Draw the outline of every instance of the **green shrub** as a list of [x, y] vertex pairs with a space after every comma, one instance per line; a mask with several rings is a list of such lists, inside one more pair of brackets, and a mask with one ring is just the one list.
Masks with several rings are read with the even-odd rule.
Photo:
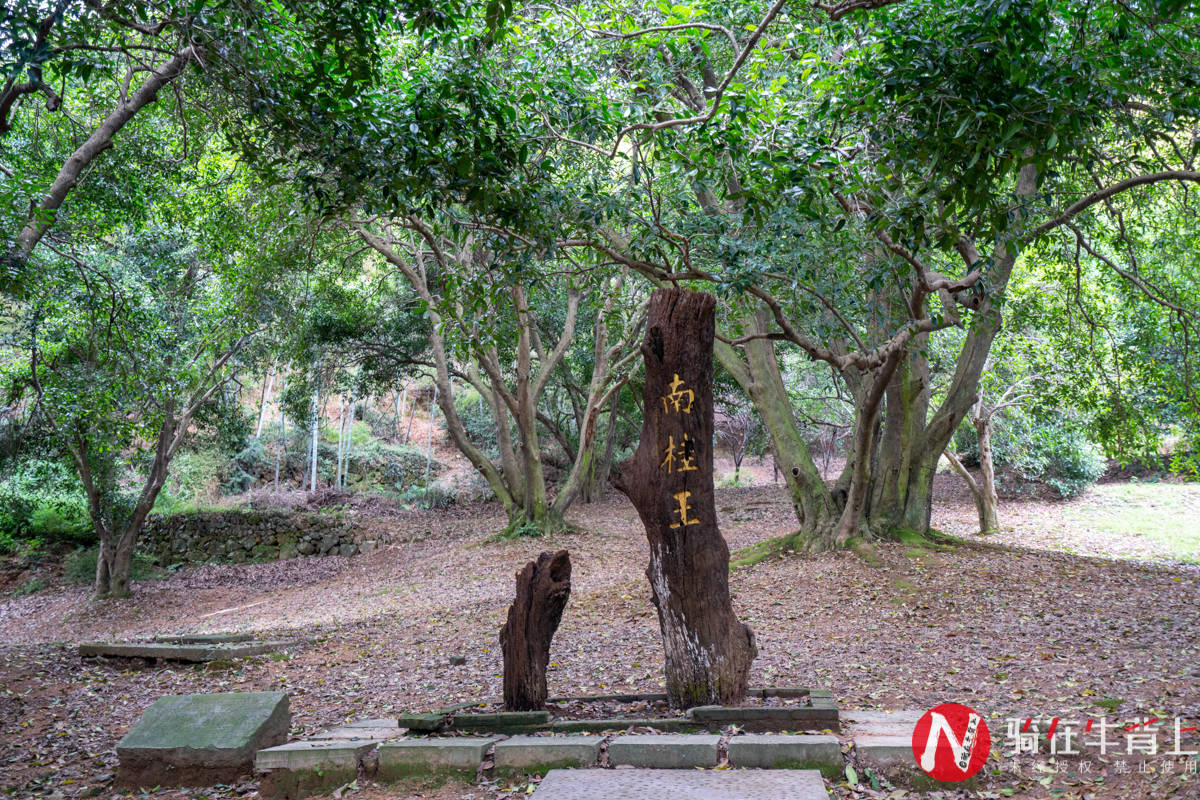
[[12, 596], [16, 597], [28, 595], [32, 594], [45, 588], [48, 584], [43, 578], [31, 578], [22, 584], [12, 592]]
[[220, 494], [222, 471], [228, 461], [213, 448], [182, 451], [172, 459], [163, 492], [176, 503], [196, 505], [207, 505], [213, 503]]
[[81, 502], [75, 503], [58, 502], [37, 507], [30, 518], [30, 529], [34, 536], [49, 542], [84, 542], [95, 536], [91, 520]]
[[[1068, 413], [1060, 413], [1057, 417], [1040, 419], [1018, 410], [1009, 412], [1000, 418], [994, 428], [992, 438], [993, 460], [1000, 484], [1010, 475], [1024, 481], [1041, 481], [1065, 499], [1076, 496], [1103, 474], [1106, 463], [1100, 448], [1089, 438], [1083, 421]], [[978, 466], [978, 450], [977, 433], [972, 425], [964, 423], [955, 434], [955, 446], [965, 464]]]
[[1088, 439], [1082, 431], [1062, 426], [1046, 426], [1035, 435], [1045, 457], [1044, 476], [1043, 480], [1061, 496], [1067, 498], [1076, 496], [1098, 479], [1105, 472], [1106, 462], [1100, 448]]
[[401, 493], [399, 498], [402, 503], [424, 509], [444, 509], [454, 505], [457, 499], [452, 490], [439, 484], [432, 484], [424, 487], [413, 487]]
[[7, 477], [0, 484], [0, 552], [12, 552], [23, 546], [29, 550], [36, 550], [46, 545], [63, 544], [87, 544], [94, 541], [94, 534], [84, 495], [75, 473], [60, 462], [41, 459], [29, 459], [15, 464]]

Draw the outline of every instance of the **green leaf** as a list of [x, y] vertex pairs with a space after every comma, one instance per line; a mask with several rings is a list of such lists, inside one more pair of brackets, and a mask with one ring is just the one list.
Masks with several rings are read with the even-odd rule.
[[859, 782], [857, 772], [853, 766], [847, 765], [845, 769], [845, 773], [847, 782], [850, 786], [857, 786]]

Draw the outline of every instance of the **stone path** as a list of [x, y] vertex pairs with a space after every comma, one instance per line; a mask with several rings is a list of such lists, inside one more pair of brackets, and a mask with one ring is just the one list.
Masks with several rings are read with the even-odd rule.
[[760, 771], [629, 769], [607, 770], [551, 770], [532, 796], [537, 800], [815, 800], [828, 800], [829, 796], [819, 772], [804, 770]]
[[[574, 800], [578, 797], [685, 800], [757, 798], [764, 800], [826, 800], [821, 774], [836, 779], [844, 772], [843, 740], [829, 734], [768, 734], [740, 733], [727, 738], [728, 768], [717, 769], [722, 737], [714, 734], [653, 734], [512, 736], [482, 734], [473, 736], [404, 736], [410, 717], [361, 721], [292, 743], [259, 751], [256, 766], [266, 776], [263, 797], [301, 797], [348, 782], [364, 770], [384, 781], [441, 773], [474, 776], [480, 767], [495, 769], [496, 776], [551, 770], [535, 796], [544, 800]], [[911, 751], [911, 733], [921, 712], [845, 711], [843, 733], [849, 741], [852, 763], [861, 769], [869, 767], [902, 785], [915, 787], [921, 778]]]

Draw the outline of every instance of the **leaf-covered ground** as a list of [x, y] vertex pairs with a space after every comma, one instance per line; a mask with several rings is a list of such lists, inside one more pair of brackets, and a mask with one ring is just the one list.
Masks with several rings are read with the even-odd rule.
[[[497, 541], [504, 520], [495, 507], [479, 505], [432, 512], [372, 508], [359, 514], [360, 523], [391, 534], [395, 544], [365, 556], [188, 569], [162, 581], [138, 584], [129, 599], [92, 604], [83, 589], [58, 587], [0, 601], [0, 785], [16, 796], [113, 796], [114, 745], [155, 698], [167, 693], [283, 689], [291, 693], [296, 735], [348, 720], [498, 697], [501, 665], [496, 640], [518, 567], [543, 549], [568, 548], [573, 559], [573, 593], [555, 643], [549, 681], [554, 695], [657, 690], [663, 682], [657, 624], [644, 578], [645, 540], [635, 513], [622, 497], [611, 496], [606, 502], [574, 509], [575, 531], [542, 540]], [[1006, 718], [1106, 716], [1125, 721], [1149, 715], [1197, 726], [1200, 710], [1200, 567], [1170, 561], [1155, 541], [1084, 524], [1076, 515], [1102, 493], [1070, 503], [1009, 500], [1002, 508], [1007, 531], [986, 541], [970, 535], [972, 509], [951, 477], [940, 478], [934, 525], [962, 536], [962, 543], [945, 547], [881, 544], [877, 556], [781, 554], [733, 573], [735, 608], [757, 633], [759, 648], [751, 683], [826, 686], [845, 708], [925, 708], [952, 700], [972, 705], [989, 721], [997, 753], [979, 790], [908, 796], [1064, 798], [1200, 797], [1200, 778], [1164, 772], [1165, 755], [1131, 761], [1091, 759], [1090, 771], [1029, 756], [1007, 759]], [[252, 659], [222, 669], [81, 662], [71, 645], [90, 638], [241, 630], [298, 636], [305, 641], [279, 658]], [[718, 490], [722, 527], [734, 551], [790, 531], [795, 523], [782, 489], [769, 485]], [[343, 795], [366, 800], [505, 796], [509, 787], [452, 785], [432, 789], [353, 787]], [[900, 790], [874, 789], [861, 779], [829, 784], [842, 797], [900, 797]], [[156, 793], [160, 796], [254, 795], [257, 785], [248, 781], [238, 786]], [[1191, 501], [1179, 505], [1181, 524]]]

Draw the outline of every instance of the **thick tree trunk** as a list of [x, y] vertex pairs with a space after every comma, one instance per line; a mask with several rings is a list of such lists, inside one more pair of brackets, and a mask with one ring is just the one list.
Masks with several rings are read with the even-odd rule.
[[651, 553], [647, 573], [664, 640], [667, 693], [675, 707], [736, 703], [745, 696], [749, 668], [757, 652], [753, 631], [736, 619], [729, 591], [729, 549], [717, 526], [713, 486], [713, 413], [712, 394], [715, 299], [709, 295], [674, 289], [655, 290], [649, 302], [648, 330], [641, 351], [645, 361], [644, 420], [640, 444], [633, 458], [623, 466], [616, 486], [630, 498], [646, 528]]
[[516, 575], [516, 596], [508, 611], [507, 621], [500, 631], [500, 642], [504, 659], [503, 690], [505, 709], [511, 711], [538, 710], [543, 709], [548, 693], [546, 675], [552, 638], [557, 629], [570, 593], [571, 566], [568, 551], [562, 550], [556, 553], [542, 552], [536, 562], [530, 562]]
[[[751, 398], [769, 434], [774, 460], [785, 481], [800, 527], [799, 536], [802, 545], [811, 550], [827, 550], [841, 507], [837, 498], [824, 482], [798, 425], [779, 368], [774, 343], [764, 338], [752, 340], [745, 345], [746, 359], [741, 358], [732, 346], [719, 340], [715, 344], [715, 353], [722, 365], [739, 383]], [[748, 322], [746, 332], [752, 334], [766, 333], [767, 320], [760, 314]]]

